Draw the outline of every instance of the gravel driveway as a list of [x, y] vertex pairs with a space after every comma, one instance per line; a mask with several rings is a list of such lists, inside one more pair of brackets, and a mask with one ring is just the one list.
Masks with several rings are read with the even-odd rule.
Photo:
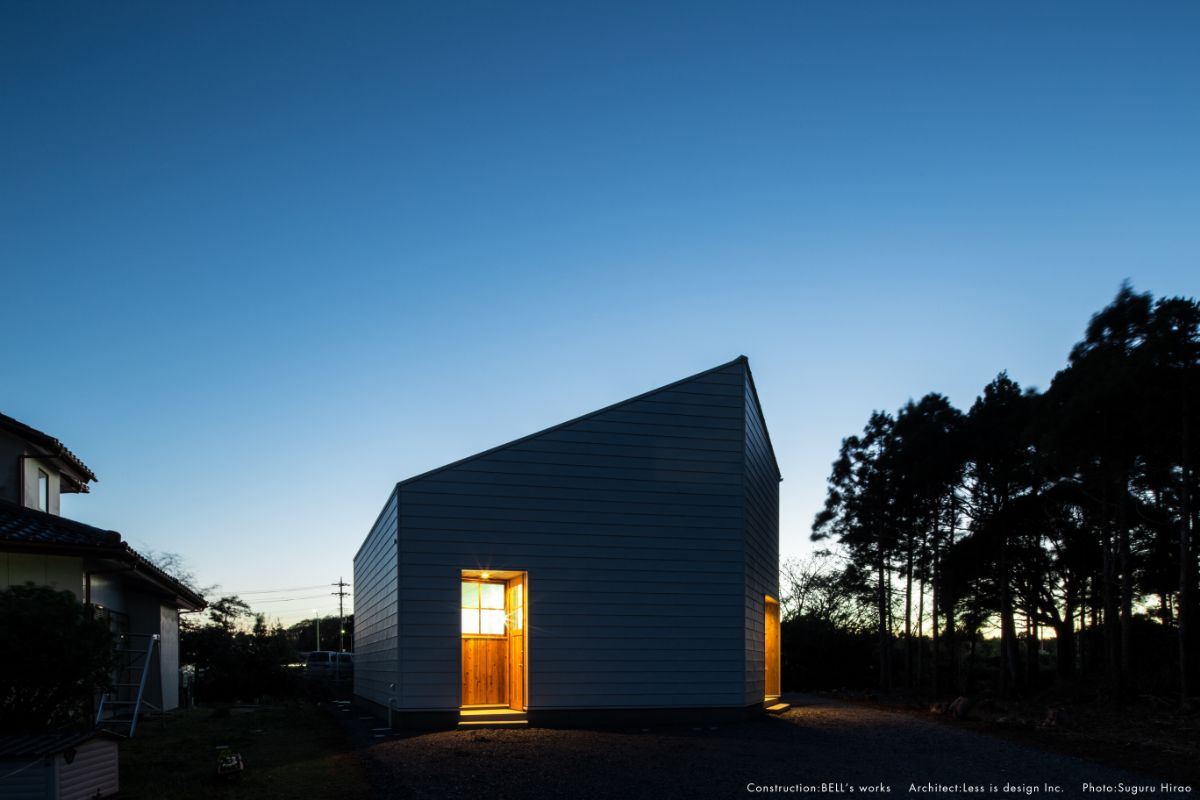
[[[732, 798], [809, 796], [819, 794], [887, 794], [893, 797], [1130, 797], [1130, 787], [1154, 787], [1153, 797], [1192, 797], [1196, 792], [1165, 792], [1161, 782], [911, 715], [854, 705], [809, 695], [785, 696], [794, 707], [783, 715], [748, 723], [712, 726], [579, 730], [524, 729], [456, 731], [372, 740], [365, 750], [377, 798], [471, 798], [475, 800], [575, 798]], [[1084, 784], [1110, 789], [1087, 790]]]

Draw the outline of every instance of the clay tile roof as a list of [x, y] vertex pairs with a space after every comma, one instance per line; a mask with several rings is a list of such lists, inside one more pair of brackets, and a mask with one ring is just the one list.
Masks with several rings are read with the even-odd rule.
[[21, 437], [33, 444], [49, 451], [48, 455], [60, 458], [65, 461], [84, 478], [84, 482], [79, 485], [79, 490], [86, 492], [88, 488], [86, 481], [96, 482], [99, 478], [80, 459], [56, 438], [4, 414], [0, 413], [0, 430], [6, 430]]
[[0, 550], [9, 549], [5, 546], [35, 551], [47, 551], [112, 558], [122, 561], [166, 586], [188, 605], [198, 609], [203, 608], [206, 602], [199, 594], [159, 568], [124, 542], [118, 532], [98, 528], [79, 522], [5, 501], [0, 501]]
[[0, 542], [11, 542], [86, 547], [119, 547], [122, 541], [119, 532], [104, 530], [68, 519], [7, 502], [0, 502]]

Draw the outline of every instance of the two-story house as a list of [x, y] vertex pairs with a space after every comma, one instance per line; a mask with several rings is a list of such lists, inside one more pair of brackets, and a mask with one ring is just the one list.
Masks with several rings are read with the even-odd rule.
[[[86, 493], [97, 478], [87, 466], [58, 439], [0, 413], [0, 588], [30, 582], [69, 591], [109, 621], [125, 660], [124, 674], [116, 675], [117, 684], [139, 684], [143, 703], [167, 711], [179, 705], [179, 612], [200, 611], [205, 605], [203, 597], [150, 562], [127, 544], [118, 533], [60, 517], [60, 496], [65, 493]], [[127, 702], [133, 691], [118, 691], [111, 696], [114, 706]], [[148, 651], [149, 658], [139, 662], [134, 654]]]

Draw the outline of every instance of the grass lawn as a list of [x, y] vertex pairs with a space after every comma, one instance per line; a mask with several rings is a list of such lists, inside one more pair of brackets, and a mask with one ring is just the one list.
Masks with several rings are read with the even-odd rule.
[[[228, 715], [218, 715], [211, 709], [196, 709], [171, 715], [164, 723], [149, 719], [140, 724], [135, 738], [120, 742], [121, 797], [136, 800], [187, 800], [205, 798], [287, 798], [359, 800], [370, 796], [364, 766], [353, 750], [347, 735], [330, 714], [310, 703], [290, 703], [250, 710], [233, 709]], [[218, 780], [216, 748], [226, 744], [242, 756], [246, 767], [240, 779]]]

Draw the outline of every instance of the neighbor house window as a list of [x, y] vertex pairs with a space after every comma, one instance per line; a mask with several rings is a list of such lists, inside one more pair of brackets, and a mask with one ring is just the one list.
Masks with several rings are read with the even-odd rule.
[[47, 473], [39, 469], [38, 472], [38, 509], [44, 512], [49, 512], [49, 477]]
[[462, 633], [476, 635], [503, 635], [505, 631], [505, 588], [503, 584], [462, 581]]

